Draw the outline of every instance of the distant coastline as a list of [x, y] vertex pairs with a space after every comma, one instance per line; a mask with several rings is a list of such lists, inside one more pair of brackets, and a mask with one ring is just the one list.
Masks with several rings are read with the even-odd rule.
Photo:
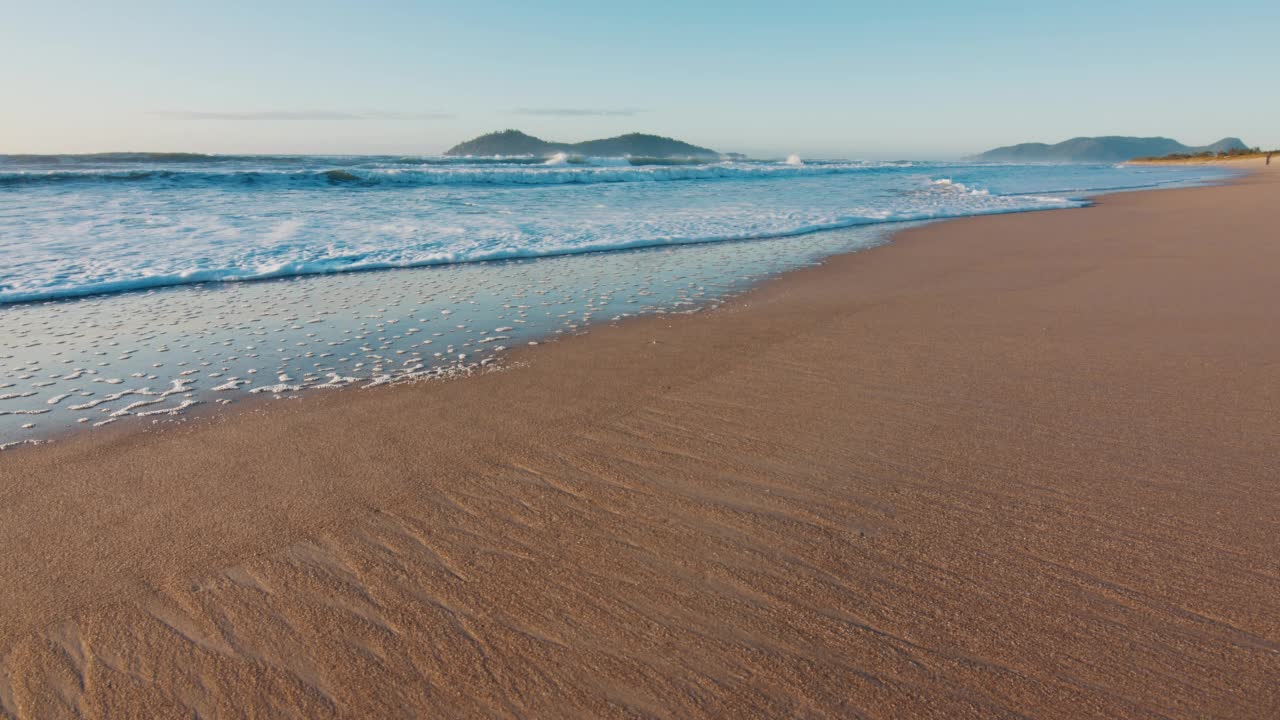
[[1228, 137], [1206, 146], [1189, 146], [1169, 138], [1159, 137], [1104, 136], [1100, 137], [1078, 137], [1054, 144], [1035, 142], [998, 147], [973, 156], [967, 159], [978, 161], [999, 162], [1124, 162], [1140, 158], [1161, 157], [1178, 154], [1184, 155], [1215, 154], [1248, 151], [1249, 147], [1240, 138]]
[[1135, 158], [1130, 164], [1226, 164], [1264, 159], [1270, 155], [1280, 155], [1280, 150], [1262, 150], [1258, 148], [1253, 148], [1245, 151], [1234, 151], [1221, 153], [1175, 154], [1157, 157], [1149, 157]]

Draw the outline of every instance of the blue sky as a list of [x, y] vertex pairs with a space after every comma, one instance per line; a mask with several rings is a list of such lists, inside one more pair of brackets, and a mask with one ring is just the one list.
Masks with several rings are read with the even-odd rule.
[[514, 127], [554, 140], [577, 140], [632, 131], [657, 132], [726, 151], [756, 154], [861, 157], [950, 157], [999, 144], [1100, 134], [1167, 135], [1195, 145], [1235, 134], [1252, 144], [1280, 146], [1280, 2], [884, 2], [448, 2], [244, 2], [0, 0], [0, 46], [8, 59], [0, 69], [0, 153], [141, 150], [226, 152], [433, 153], [481, 132]]

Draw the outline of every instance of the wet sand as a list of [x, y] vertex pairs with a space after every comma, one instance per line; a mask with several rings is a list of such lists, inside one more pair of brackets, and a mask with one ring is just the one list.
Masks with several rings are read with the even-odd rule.
[[902, 232], [892, 244], [789, 274], [711, 313], [635, 320], [511, 355], [508, 369], [460, 381], [330, 394], [250, 407], [186, 426], [93, 433], [0, 457], [0, 714], [22, 717], [476, 717], [1270, 717], [1280, 711], [1280, 301], [1279, 176], [1273, 166], [1231, 186], [1113, 195], [1089, 209], [963, 219]]

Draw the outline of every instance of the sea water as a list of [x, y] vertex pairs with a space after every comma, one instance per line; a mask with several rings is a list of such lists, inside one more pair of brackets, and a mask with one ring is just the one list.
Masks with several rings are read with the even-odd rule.
[[69, 428], [177, 419], [196, 405], [212, 406], [250, 395], [293, 396], [307, 389], [373, 385], [470, 373], [494, 366], [504, 350], [584, 330], [590, 323], [646, 313], [700, 311], [775, 273], [879, 243], [901, 223], [959, 216], [1079, 207], [1097, 192], [1214, 183], [1229, 173], [1213, 168], [832, 161], [813, 160], [684, 162], [607, 158], [276, 157], [169, 154], [112, 154], [87, 156], [0, 156], [0, 448], [45, 439]]

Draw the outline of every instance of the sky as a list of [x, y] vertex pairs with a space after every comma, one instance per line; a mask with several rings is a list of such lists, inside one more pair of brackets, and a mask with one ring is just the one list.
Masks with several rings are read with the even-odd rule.
[[433, 154], [483, 132], [514, 127], [550, 140], [575, 141], [636, 131], [672, 136], [719, 150], [761, 156], [949, 158], [1009, 143], [1109, 134], [1169, 136], [1192, 145], [1237, 135], [1250, 144], [1280, 148], [1280, 2], [983, 2], [649, 1], [645, 2], [513, 1], [143, 1], [0, 0], [0, 153], [62, 153], [138, 150], [236, 153]]

